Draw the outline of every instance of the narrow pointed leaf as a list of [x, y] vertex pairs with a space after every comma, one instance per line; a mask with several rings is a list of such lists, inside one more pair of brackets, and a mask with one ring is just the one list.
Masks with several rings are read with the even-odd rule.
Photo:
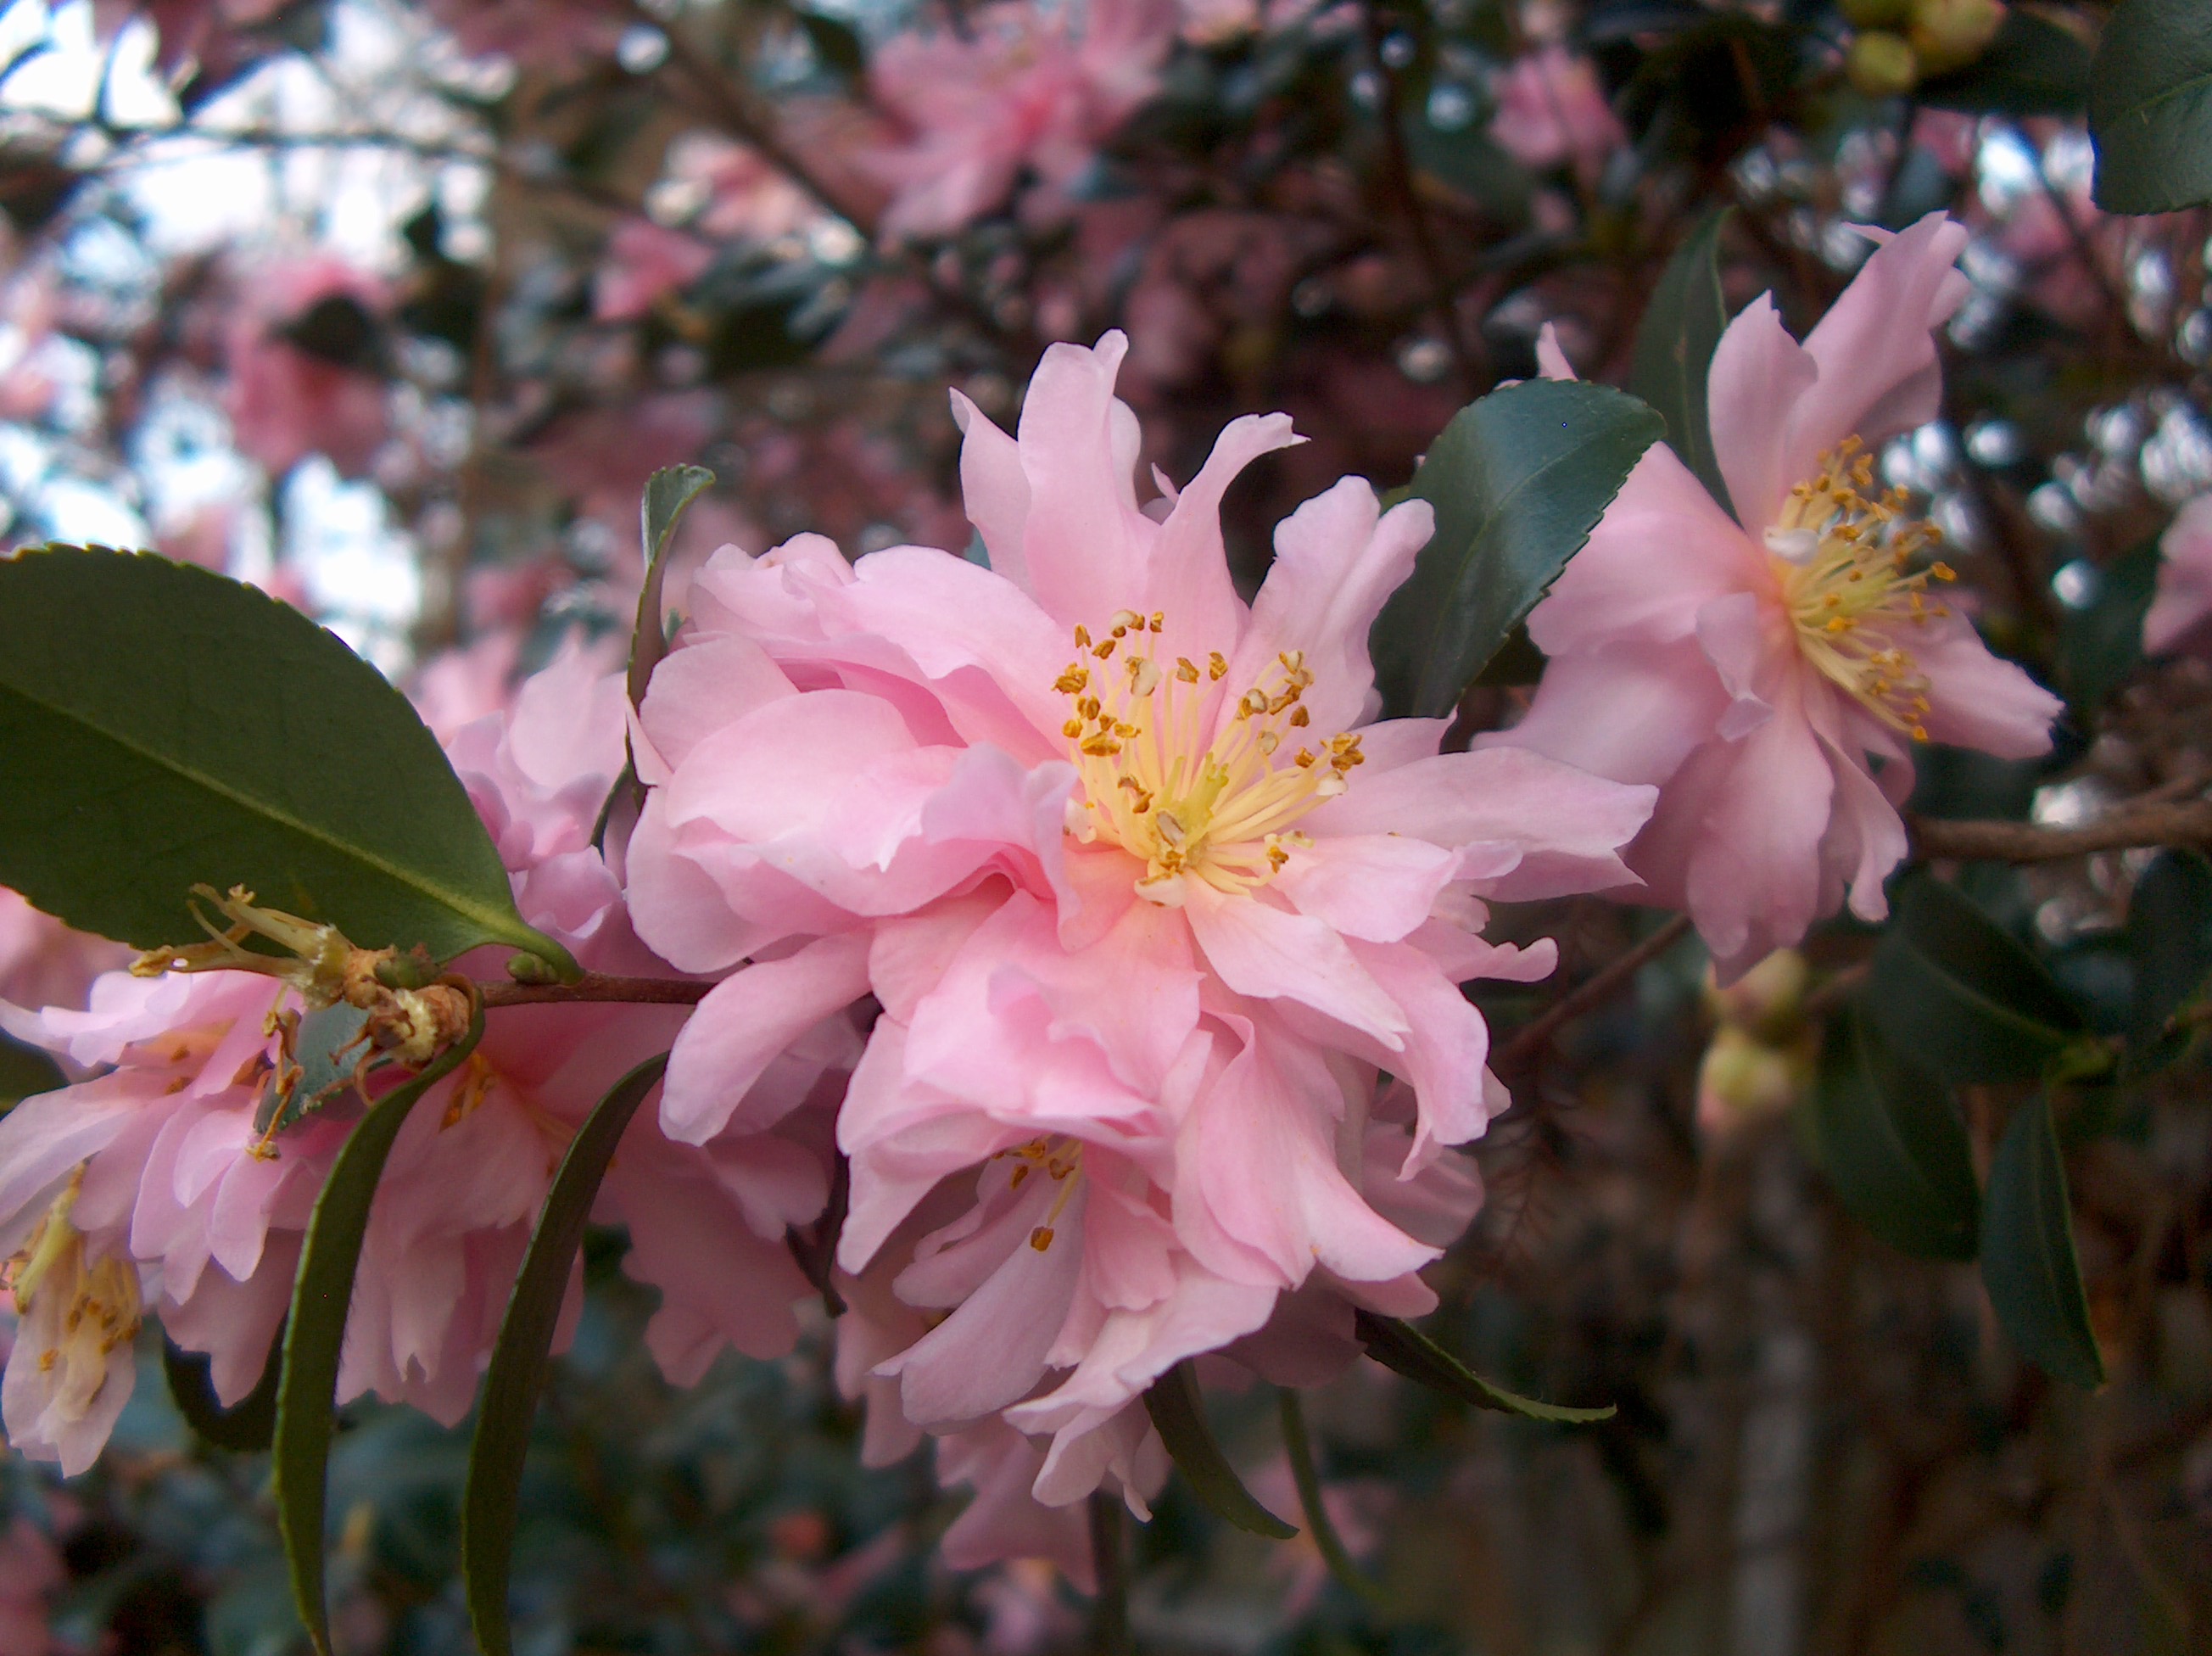
[[530, 1433], [569, 1276], [599, 1187], [634, 1113], [666, 1069], [665, 1053], [634, 1068], [608, 1092], [573, 1140], [553, 1180], [509, 1300], [488, 1368], [471, 1447], [462, 1513], [461, 1558], [471, 1623], [482, 1656], [507, 1656], [512, 1648], [507, 1603], [512, 1550]]
[[1579, 549], [1642, 454], [1664, 434], [1660, 416], [1626, 393], [1585, 382], [1537, 380], [1500, 389], [1462, 410], [1436, 440], [1414, 478], [1409, 492], [1436, 508], [1436, 531], [1417, 560], [1414, 572], [1384, 607], [1371, 634], [1374, 658], [1388, 715], [1446, 715]]
[[480, 1008], [466, 1036], [416, 1076], [378, 1100], [348, 1137], [313, 1209], [298, 1269], [283, 1346], [274, 1440], [273, 1479], [280, 1527], [297, 1610], [320, 1656], [331, 1656], [325, 1586], [325, 1533], [327, 1463], [335, 1427], [335, 1399], [343, 1342], [362, 1242], [378, 1182], [396, 1137], [413, 1107], [430, 1087], [465, 1061], [483, 1033]]
[[193, 885], [249, 887], [264, 904], [335, 924], [362, 947], [422, 945], [443, 959], [486, 942], [505, 942], [542, 957], [566, 977], [580, 970], [560, 946], [520, 920], [497, 851], [441, 748], [404, 696], [331, 633], [252, 587], [153, 555], [54, 545], [0, 559], [0, 881], [77, 928], [149, 948], [199, 936], [186, 899]]
[[676, 530], [688, 505], [716, 480], [713, 471], [684, 464], [656, 471], [647, 480], [641, 500], [641, 530], [645, 566], [626, 684], [633, 705], [641, 704], [653, 670], [666, 652], [666, 633], [663, 606], [667, 555]]
[[1385, 1601], [1381, 1586], [1359, 1568], [1350, 1555], [1328, 1513], [1298, 1392], [1285, 1387], [1278, 1393], [1285, 1451], [1310, 1531], [1328, 1568], [1337, 1580], [1373, 1609], [1382, 1610]]
[[214, 1446], [236, 1452], [258, 1452], [271, 1447], [284, 1334], [281, 1326], [266, 1359], [263, 1373], [252, 1391], [235, 1405], [225, 1408], [214, 1391], [208, 1355], [185, 1350], [165, 1337], [163, 1342], [163, 1367], [172, 1400], [197, 1435]]
[[1160, 1377], [1145, 1393], [1145, 1406], [1172, 1459], [1203, 1504], [1222, 1519], [1249, 1532], [1274, 1539], [1287, 1539], [1297, 1535], [1297, 1530], [1277, 1519], [1247, 1490], [1217, 1445], [1205, 1416], [1192, 1364], [1184, 1360]]
[[1729, 318], [1720, 283], [1717, 240], [1729, 210], [1721, 209], [1710, 215], [1674, 253], [1662, 275], [1638, 329], [1627, 388], [1664, 417], [1667, 443], [1724, 509], [1733, 509], [1711, 441], [1707, 407], [1707, 381], [1712, 356]]
[[2212, 973], [2212, 865], [2194, 852], [2170, 849], [2161, 852], [2136, 883], [2123, 940], [2133, 980], [2128, 1032], [2128, 1061], [2132, 1070], [2143, 1074], [2175, 1060], [2187, 1046], [2190, 1031], [2172, 1027], [2177, 1016], [2202, 998]]
[[2087, 117], [2097, 154], [2094, 192], [2096, 204], [2109, 213], [2158, 214], [2212, 201], [2212, 8], [2201, 0], [2123, 0], [2106, 22], [2091, 70]]
[[1942, 1081], [1887, 1051], [1853, 1009], [1834, 1022], [1824, 1048], [1812, 1111], [1823, 1166], [1843, 1204], [1882, 1241], [1915, 1257], [1963, 1260], [1973, 1257], [1977, 1245], [1980, 1198], [1964, 1123]]
[[1899, 897], [1896, 916], [1874, 955], [1863, 1003], [1884, 1044], [1893, 1052], [1954, 1082], [2034, 1078], [2085, 1032], [2081, 1014], [2039, 962], [1960, 892], [1942, 881], [1923, 876], [1909, 882]]
[[1999, 1320], [2021, 1352], [2055, 1378], [2086, 1390], [2103, 1385], [2106, 1373], [2090, 1322], [2073, 1238], [2067, 1184], [2047, 1095], [2040, 1095], [2017, 1109], [1990, 1161], [1981, 1262], [1984, 1285]]
[[1355, 1329], [1369, 1355], [1409, 1379], [1478, 1407], [1555, 1423], [1587, 1424], [1610, 1419], [1617, 1411], [1615, 1406], [1574, 1408], [1525, 1397], [1474, 1373], [1443, 1347], [1408, 1323], [1361, 1310], [1355, 1312]]

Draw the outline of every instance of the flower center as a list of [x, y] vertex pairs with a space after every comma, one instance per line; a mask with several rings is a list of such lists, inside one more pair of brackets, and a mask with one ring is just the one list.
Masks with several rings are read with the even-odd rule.
[[1929, 581], [1952, 582], [1956, 574], [1942, 561], [1917, 562], [1942, 542], [1936, 526], [1902, 515], [1906, 493], [1896, 489], [1875, 497], [1873, 460], [1854, 435], [1823, 458], [1818, 477], [1794, 485], [1775, 525], [1765, 533], [1802, 654], [1816, 669], [1856, 697], [1885, 723], [1924, 742], [1929, 679], [1918, 671], [1907, 644], [1914, 630], [1951, 612], [1924, 596]]
[[[1344, 792], [1350, 771], [1364, 761], [1358, 734], [1339, 734], [1285, 753], [1285, 742], [1311, 722], [1301, 697], [1313, 679], [1300, 652], [1284, 652], [1261, 680], [1242, 692], [1226, 721], [1208, 717], [1228, 662], [1216, 651], [1203, 668], [1185, 657], [1164, 664], [1152, 654], [1164, 617], [1121, 611], [1112, 617], [1106, 636], [1094, 642], [1087, 627], [1073, 629], [1079, 654], [1054, 684], [1070, 699], [1072, 715], [1063, 726], [1084, 785], [1085, 801], [1069, 805], [1067, 830], [1081, 840], [1110, 839], [1146, 865], [1135, 890], [1156, 904], [1181, 906], [1185, 876], [1199, 878], [1227, 894], [1241, 894], [1265, 882], [1288, 860], [1288, 847], [1306, 843], [1291, 825], [1320, 801]], [[1209, 722], [1219, 727], [1210, 746], [1201, 746]]]
[[[125, 1261], [109, 1256], [88, 1263], [83, 1237], [70, 1219], [83, 1178], [81, 1168], [40, 1220], [23, 1249], [0, 1270], [0, 1284], [11, 1290], [18, 1312], [28, 1320], [18, 1338], [51, 1341], [38, 1349], [37, 1365], [40, 1374], [58, 1374], [57, 1394], [71, 1418], [82, 1418], [105, 1385], [108, 1355], [137, 1335], [143, 1309], [137, 1273]], [[34, 1302], [40, 1314], [33, 1319]]]
[[1018, 1190], [1033, 1172], [1041, 1172], [1060, 1187], [1043, 1223], [1034, 1227], [1029, 1239], [1030, 1248], [1039, 1252], [1048, 1251], [1055, 1238], [1055, 1227], [1077, 1186], [1081, 1171], [1084, 1147], [1081, 1142], [1059, 1134], [1041, 1136], [1000, 1154], [993, 1159], [1006, 1158], [1015, 1160], [1009, 1178], [1009, 1190]]

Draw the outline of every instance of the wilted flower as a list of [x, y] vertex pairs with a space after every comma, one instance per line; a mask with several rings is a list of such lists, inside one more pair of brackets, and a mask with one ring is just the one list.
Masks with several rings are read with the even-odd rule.
[[[1887, 237], [1802, 345], [1790, 337], [1764, 295], [1731, 322], [1713, 356], [1708, 393], [1712, 443], [1737, 516], [1732, 520], [1668, 448], [1650, 450], [1528, 624], [1550, 663], [1526, 720], [1485, 745], [1528, 748], [1620, 780], [1661, 784], [1658, 810], [1628, 856], [1655, 903], [1688, 909], [1727, 980], [1842, 904], [1870, 922], [1887, 913], [1881, 883], [1907, 849], [1899, 806], [1912, 786], [1911, 744], [1933, 740], [2017, 758], [2045, 752], [2061, 702], [1989, 651], [1944, 591], [1954, 578], [1934, 527], [1907, 517], [1901, 495], [1875, 489], [1870, 447], [1936, 417], [1942, 386], [1931, 333], [1960, 302], [1966, 280], [1952, 267], [1966, 233], [1940, 213]], [[1547, 343], [1549, 371], [1571, 372]]]

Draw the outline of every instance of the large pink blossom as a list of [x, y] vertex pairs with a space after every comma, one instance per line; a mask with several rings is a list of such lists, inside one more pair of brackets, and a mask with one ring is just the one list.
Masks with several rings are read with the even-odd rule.
[[888, 239], [949, 234], [1005, 203], [1025, 167], [1055, 186], [1068, 182], [1088, 164], [1095, 149], [1153, 90], [1178, 21], [1172, 0], [1091, 0], [1053, 11], [1024, 3], [995, 3], [974, 11], [964, 33], [902, 34], [879, 49], [870, 67], [870, 82], [878, 104], [903, 124], [907, 135], [870, 157], [869, 169], [896, 193], [879, 228]]
[[1521, 751], [1438, 755], [1442, 721], [1376, 722], [1367, 630], [1431, 530], [1425, 502], [1382, 510], [1365, 482], [1346, 478], [1278, 527], [1273, 570], [1249, 607], [1231, 586], [1218, 521], [1222, 492], [1249, 460], [1295, 441], [1283, 416], [1235, 421], [1189, 484], [1139, 508], [1136, 417], [1112, 393], [1126, 342], [1111, 333], [1096, 348], [1048, 351], [1011, 439], [962, 399], [963, 489], [992, 568], [922, 547], [892, 548], [850, 564], [816, 536], [757, 558], [725, 548], [693, 582], [690, 626], [653, 678], [635, 746], [652, 795], [629, 849], [630, 898], [641, 935], [677, 966], [708, 974], [752, 960], [705, 999], [675, 1047], [661, 1113], [671, 1136], [692, 1141], [757, 1123], [737, 1100], [791, 1035], [865, 995], [882, 1008], [838, 1120], [853, 1184], [839, 1262], [860, 1275], [945, 1181], [963, 1192], [893, 1285], [901, 1304], [947, 1316], [874, 1361], [911, 1423], [950, 1432], [994, 1416], [1048, 1444], [1034, 1487], [1060, 1505], [1109, 1479], [1139, 1495], [1148, 1428], [1133, 1401], [1169, 1365], [1260, 1330], [1282, 1294], [1319, 1276], [1384, 1311], [1433, 1304], [1413, 1272], [1439, 1252], [1362, 1191], [1377, 1071], [1413, 1083], [1389, 1175], [1412, 1179], [1481, 1129], [1504, 1097], [1485, 1068], [1488, 1034], [1460, 983], [1547, 973], [1554, 952], [1484, 942], [1485, 898], [1540, 898], [1627, 882], [1619, 855], [1654, 798]]
[[[1966, 280], [1953, 268], [1966, 232], [1939, 213], [1882, 243], [1802, 345], [1784, 331], [1769, 297], [1757, 299], [1726, 330], [1711, 363], [1708, 392], [1711, 437], [1737, 517], [1733, 521], [1667, 447], [1651, 449], [1529, 622], [1531, 636], [1551, 660], [1527, 719], [1487, 748], [1533, 750], [1620, 780], [1661, 785], [1660, 806], [1628, 856], [1654, 902], [1687, 909], [1728, 978], [1843, 904], [1869, 921], [1887, 914], [1882, 883], [1907, 850], [1899, 807], [1912, 786], [1911, 744], [1929, 739], [2016, 758], [2045, 752], [2060, 703], [2014, 666], [1993, 657], [1948, 596], [1934, 529], [1904, 516], [1902, 498], [1875, 490], [1869, 447], [1936, 417], [1942, 387], [1932, 335], [1960, 302]], [[1549, 371], [1570, 371], [1547, 342]]]
[[[287, 1302], [311, 1206], [359, 1108], [343, 1099], [274, 1135], [254, 1126], [275, 1010], [300, 1008], [296, 992], [253, 971], [221, 971], [147, 979], [114, 972], [95, 983], [88, 1012], [0, 1010], [9, 1032], [51, 1047], [94, 1079], [26, 1101], [0, 1122], [0, 1252], [17, 1253], [11, 1276], [24, 1318], [0, 1399], [16, 1446], [79, 1471], [96, 1453], [131, 1388], [130, 1334], [149, 1308], [179, 1346], [210, 1354], [216, 1395], [234, 1403], [253, 1386]], [[684, 1015], [672, 1008], [607, 1004], [494, 1011], [477, 1051], [417, 1105], [398, 1136], [371, 1214], [338, 1384], [341, 1401], [372, 1391], [453, 1423], [466, 1412], [539, 1205], [568, 1138], [617, 1078], [670, 1043]], [[764, 1066], [747, 1106], [797, 1130], [673, 1145], [641, 1111], [602, 1191], [598, 1218], [631, 1227], [630, 1274], [662, 1291], [647, 1341], [671, 1377], [689, 1382], [726, 1345], [761, 1356], [787, 1350], [798, 1330], [791, 1306], [811, 1291], [782, 1242], [787, 1227], [812, 1220], [826, 1201], [827, 1105], [858, 1052], [851, 1026], [830, 1023]], [[666, 975], [630, 931], [615, 877], [590, 841], [592, 822], [624, 758], [623, 682], [572, 647], [500, 711], [458, 731], [449, 752], [508, 866], [520, 910], [595, 971]], [[480, 977], [496, 973], [504, 951], [464, 961]]]
[[2205, 623], [2212, 618], [2212, 495], [2204, 495], [2187, 502], [2162, 535], [2155, 594], [2143, 623], [2143, 647], [2147, 653], [2160, 654], [2185, 648], [2202, 653], [2211, 641]]

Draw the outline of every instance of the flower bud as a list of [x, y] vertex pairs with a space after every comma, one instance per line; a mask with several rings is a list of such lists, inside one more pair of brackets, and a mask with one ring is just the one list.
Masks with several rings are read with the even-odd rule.
[[1719, 1023], [1747, 1032], [1764, 1042], [1778, 1043], [1791, 1039], [1801, 1032], [1803, 1001], [1811, 971], [1803, 955], [1794, 949], [1778, 949], [1769, 954], [1727, 988], [1719, 988], [1708, 975], [1705, 997], [1710, 1011]]
[[1857, 35], [1851, 43], [1846, 62], [1846, 75], [1854, 88], [1868, 97], [1882, 98], [1902, 95], [1911, 92], [1918, 83], [1922, 68], [1912, 46], [1897, 33], [1870, 29]]
[[2005, 12], [2001, 0], [1913, 0], [1908, 38], [1923, 75], [1943, 75], [1962, 68], [1979, 58], [2002, 26]]
[[1697, 1119], [1702, 1134], [1717, 1140], [1755, 1120], [1790, 1110], [1812, 1082], [1813, 1055], [1809, 1044], [1802, 1041], [1785, 1046], [1769, 1045], [1740, 1028], [1724, 1024], [1717, 1030], [1700, 1063], [1698, 1085]]

